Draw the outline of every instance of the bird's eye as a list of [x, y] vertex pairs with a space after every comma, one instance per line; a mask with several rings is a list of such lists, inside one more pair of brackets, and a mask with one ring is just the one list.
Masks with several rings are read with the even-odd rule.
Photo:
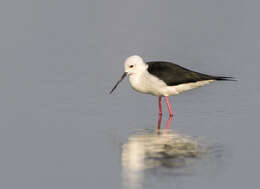
[[128, 67], [132, 68], [135, 66], [131, 65]]

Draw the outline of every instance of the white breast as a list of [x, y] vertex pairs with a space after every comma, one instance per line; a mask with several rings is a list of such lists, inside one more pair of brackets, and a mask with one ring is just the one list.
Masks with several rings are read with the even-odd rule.
[[157, 96], [167, 96], [168, 92], [167, 85], [161, 80], [145, 71], [146, 72], [144, 72], [140, 74], [134, 74], [129, 76], [129, 81], [132, 88], [137, 91], [142, 93], [146, 93], [151, 94]]

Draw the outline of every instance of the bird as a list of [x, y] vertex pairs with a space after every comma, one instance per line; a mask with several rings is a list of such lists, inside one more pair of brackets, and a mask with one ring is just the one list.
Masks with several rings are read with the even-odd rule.
[[119, 81], [115, 85], [110, 92], [110, 94], [114, 91], [122, 80], [128, 75], [130, 85], [134, 90], [141, 93], [150, 94], [158, 97], [159, 107], [159, 116], [163, 115], [162, 114], [162, 98], [164, 97], [168, 106], [169, 116], [172, 117], [173, 113], [170, 102], [168, 96], [174, 96], [183, 92], [206, 85], [215, 81], [235, 81], [234, 77], [221, 76], [217, 76], [209, 75], [197, 72], [183, 67], [172, 62], [164, 61], [155, 61], [145, 62], [141, 56], [137, 55], [127, 57], [124, 63], [124, 72]]

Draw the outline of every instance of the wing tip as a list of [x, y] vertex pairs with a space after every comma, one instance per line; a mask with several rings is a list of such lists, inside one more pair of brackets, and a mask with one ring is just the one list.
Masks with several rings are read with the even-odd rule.
[[227, 76], [215, 76], [215, 80], [224, 81], [239, 81], [233, 77]]

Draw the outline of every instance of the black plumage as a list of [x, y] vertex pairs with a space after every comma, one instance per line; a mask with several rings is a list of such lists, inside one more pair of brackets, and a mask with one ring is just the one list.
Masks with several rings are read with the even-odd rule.
[[204, 74], [190, 70], [176, 64], [169, 62], [162, 62], [155, 61], [151, 62], [147, 62], [148, 66], [148, 72], [153, 75], [154, 75], [165, 82], [168, 86], [172, 86], [181, 84], [194, 82], [208, 80], [235, 80], [231, 77], [220, 76], [216, 76], [208, 75]]

